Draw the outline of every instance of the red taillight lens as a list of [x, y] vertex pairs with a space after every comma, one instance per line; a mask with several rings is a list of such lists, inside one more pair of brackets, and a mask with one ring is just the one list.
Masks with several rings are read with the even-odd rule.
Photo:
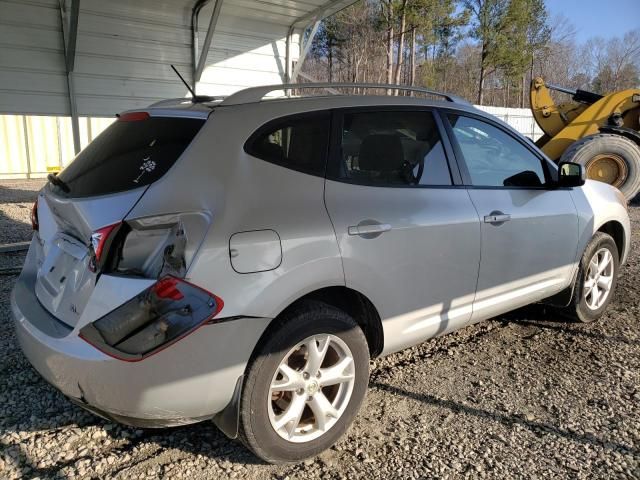
[[91, 236], [91, 244], [94, 254], [89, 264], [89, 268], [92, 272], [96, 272], [98, 268], [104, 261], [106, 254], [107, 247], [114, 235], [122, 224], [121, 222], [104, 227], [94, 232]]
[[151, 117], [150, 116], [147, 112], [130, 112], [123, 114], [118, 117], [118, 121], [125, 121], [129, 122], [138, 121], [142, 121], [147, 119]]
[[215, 317], [223, 307], [223, 301], [218, 297], [198, 287], [178, 278], [168, 276], [163, 278], [132, 299], [98, 320], [82, 328], [79, 334], [83, 339], [105, 353], [116, 358], [128, 361], [138, 361], [169, 346], [184, 337]]
[[154, 285], [153, 290], [154, 292], [159, 298], [175, 300], [179, 300], [183, 299], [183, 295], [180, 291], [178, 287], [178, 279], [171, 277], [167, 277], [160, 280]]
[[35, 232], [39, 230], [38, 209], [38, 200], [36, 200], [33, 205], [31, 211], [31, 220], [32, 228]]

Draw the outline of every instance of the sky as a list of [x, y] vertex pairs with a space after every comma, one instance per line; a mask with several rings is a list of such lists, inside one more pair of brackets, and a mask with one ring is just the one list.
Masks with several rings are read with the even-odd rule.
[[576, 28], [576, 41], [581, 43], [594, 36], [600, 36], [606, 39], [622, 35], [628, 31], [634, 29], [640, 30], [640, 0], [545, 0], [551, 18], [558, 14], [563, 14]]

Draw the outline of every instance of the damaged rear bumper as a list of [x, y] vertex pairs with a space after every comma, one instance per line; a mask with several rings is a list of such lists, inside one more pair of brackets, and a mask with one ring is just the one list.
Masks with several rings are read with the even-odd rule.
[[239, 378], [243, 375], [252, 350], [269, 322], [267, 318], [238, 318], [231, 321], [207, 325], [168, 348], [142, 361], [128, 362], [109, 357], [80, 338], [77, 330], [60, 322], [41, 306], [35, 295], [36, 263], [32, 247], [27, 257], [23, 271], [16, 283], [11, 296], [11, 306], [18, 340], [26, 357], [42, 377], [77, 404], [103, 417], [122, 423], [143, 427], [156, 427], [182, 425], [208, 419], [221, 412], [232, 402]]

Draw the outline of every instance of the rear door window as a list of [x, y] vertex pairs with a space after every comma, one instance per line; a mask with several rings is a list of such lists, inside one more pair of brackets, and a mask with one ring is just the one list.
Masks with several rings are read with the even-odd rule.
[[263, 160], [295, 170], [324, 177], [329, 137], [329, 112], [318, 112], [287, 117], [270, 122], [259, 129], [248, 139], [245, 145], [245, 150], [248, 154]]
[[[69, 192], [65, 193], [60, 188], [56, 188], [56, 193], [72, 198], [102, 195], [130, 190], [153, 183], [162, 177], [172, 166], [191, 142], [204, 123], [204, 119], [161, 117], [151, 117], [141, 113], [117, 120], [87, 146], [58, 176], [69, 188]], [[135, 120], [125, 120], [131, 117]]]

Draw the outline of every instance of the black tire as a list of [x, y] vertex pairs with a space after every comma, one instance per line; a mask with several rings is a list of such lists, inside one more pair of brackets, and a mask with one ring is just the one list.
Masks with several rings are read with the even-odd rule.
[[[619, 268], [619, 253], [615, 242], [611, 236], [602, 232], [597, 232], [586, 247], [581, 259], [571, 302], [564, 310], [564, 313], [577, 320], [584, 323], [589, 323], [598, 320], [604, 313], [614, 296], [617, 283], [617, 279]], [[606, 248], [612, 254], [613, 270], [613, 276], [610, 290], [608, 296], [602, 305], [597, 309], [591, 309], [587, 304], [587, 300], [585, 296], [585, 278], [588, 271], [589, 263], [596, 253], [602, 248]]]
[[[369, 375], [369, 352], [366, 339], [361, 329], [353, 319], [343, 311], [318, 301], [305, 301], [286, 312], [269, 329], [253, 357], [247, 372], [241, 397], [239, 438], [255, 455], [267, 462], [274, 463], [296, 462], [316, 455], [333, 445], [350, 426], [358, 411], [367, 390]], [[347, 344], [351, 352], [355, 369], [355, 384], [346, 408], [335, 424], [319, 437], [304, 443], [296, 443], [285, 440], [276, 432], [269, 419], [269, 402], [271, 381], [285, 355], [300, 342], [311, 336], [331, 333]]]
[[624, 162], [626, 166], [626, 178], [622, 184], [618, 187], [628, 200], [632, 199], [637, 195], [640, 190], [640, 147], [632, 141], [620, 135], [604, 133], [600, 133], [582, 138], [571, 145], [562, 155], [560, 161], [568, 161], [581, 164], [588, 168], [589, 164], [595, 156], [602, 154], [613, 154], [621, 158]]

